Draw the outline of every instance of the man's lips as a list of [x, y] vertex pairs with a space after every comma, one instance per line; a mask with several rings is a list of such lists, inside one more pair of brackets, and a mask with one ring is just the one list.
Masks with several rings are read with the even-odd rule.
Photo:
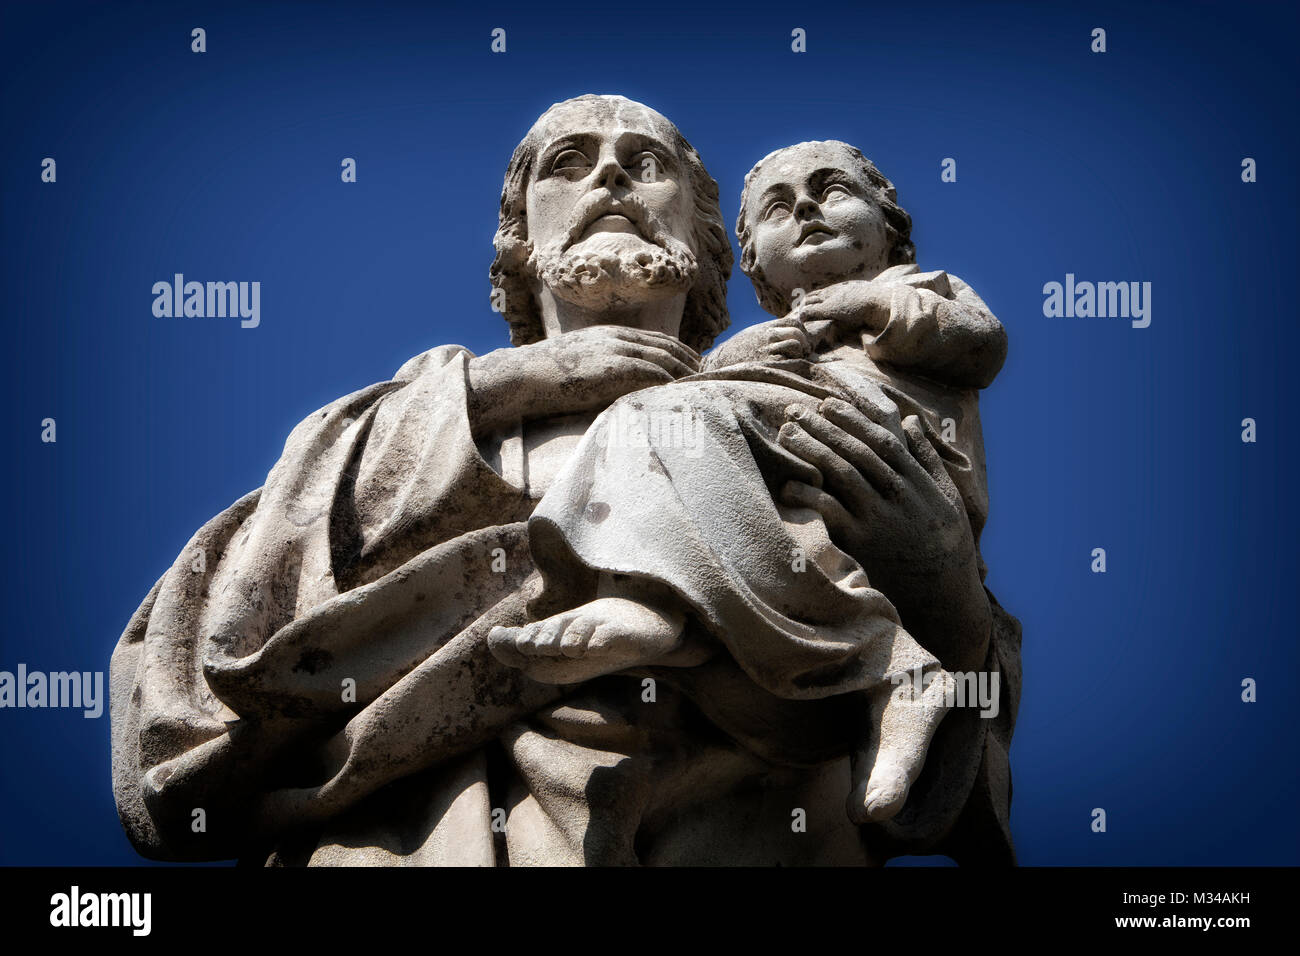
[[591, 204], [581, 216], [577, 224], [570, 232], [570, 244], [580, 241], [594, 234], [602, 232], [620, 233], [639, 236], [649, 242], [650, 236], [644, 213], [636, 204], [619, 200], [606, 199]]
[[607, 213], [595, 219], [583, 232], [584, 237], [596, 232], [610, 232], [634, 234], [639, 234], [639, 230], [634, 222], [627, 216], [620, 213]]

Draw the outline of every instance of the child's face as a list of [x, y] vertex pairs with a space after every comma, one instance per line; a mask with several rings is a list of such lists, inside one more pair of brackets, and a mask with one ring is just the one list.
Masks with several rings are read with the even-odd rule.
[[783, 151], [765, 165], [750, 190], [756, 198], [747, 211], [756, 260], [767, 281], [787, 295], [796, 288], [811, 290], [851, 278], [873, 279], [888, 264], [889, 248], [884, 217], [873, 198], [874, 193], [851, 155], [838, 146], [819, 144], [803, 144]]

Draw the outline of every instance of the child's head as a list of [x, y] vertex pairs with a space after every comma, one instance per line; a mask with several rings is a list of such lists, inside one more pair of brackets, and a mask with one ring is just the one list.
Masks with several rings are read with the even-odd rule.
[[736, 230], [741, 246], [741, 269], [752, 280], [762, 308], [779, 317], [789, 312], [791, 292], [798, 287], [807, 291], [850, 279], [871, 279], [888, 266], [915, 262], [915, 250], [910, 238], [911, 218], [896, 203], [896, 189], [859, 150], [835, 140], [802, 143], [773, 152], [756, 164], [745, 178]]

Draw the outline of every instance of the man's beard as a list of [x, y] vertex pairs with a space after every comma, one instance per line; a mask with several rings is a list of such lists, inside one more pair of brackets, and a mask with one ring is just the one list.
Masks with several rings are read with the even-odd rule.
[[686, 244], [649, 219], [651, 240], [627, 233], [599, 232], [575, 243], [569, 236], [547, 248], [535, 249], [529, 254], [527, 270], [559, 298], [579, 307], [594, 311], [653, 301], [689, 291], [699, 272], [698, 260]]

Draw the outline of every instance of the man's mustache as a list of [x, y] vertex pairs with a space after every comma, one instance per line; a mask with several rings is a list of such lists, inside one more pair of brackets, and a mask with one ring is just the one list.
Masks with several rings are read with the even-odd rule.
[[618, 199], [604, 189], [588, 194], [579, 202], [574, 211], [567, 237], [560, 251], [566, 250], [580, 239], [590, 226], [604, 216], [619, 215], [628, 219], [646, 241], [665, 248], [666, 227], [640, 197], [630, 194]]

